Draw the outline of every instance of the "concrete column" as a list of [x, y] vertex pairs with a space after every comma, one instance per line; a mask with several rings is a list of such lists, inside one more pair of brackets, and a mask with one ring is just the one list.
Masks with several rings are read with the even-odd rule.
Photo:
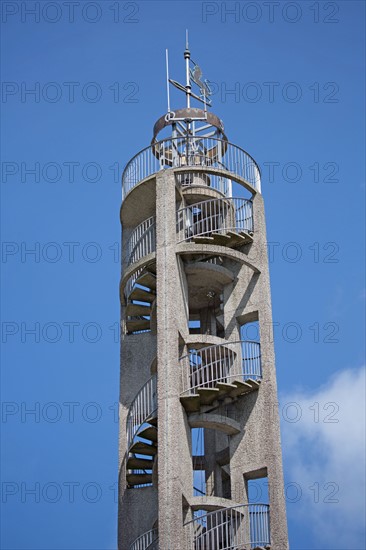
[[191, 480], [192, 470], [182, 408], [179, 398], [180, 378], [178, 345], [179, 341], [178, 328], [186, 322], [186, 317], [176, 255], [176, 197], [174, 173], [167, 171], [158, 173], [156, 183], [157, 217], [157, 332], [158, 384], [158, 468], [159, 546], [161, 550], [176, 550], [184, 548], [183, 540], [182, 495]]
[[263, 385], [261, 389], [264, 403], [262, 411], [265, 434], [262, 435], [265, 451], [268, 476], [269, 492], [271, 535], [272, 546], [274, 550], [284, 550], [288, 548], [288, 543], [286, 511], [282, 462], [282, 455], [278, 407], [276, 373], [273, 332], [273, 325], [268, 258], [266, 247], [267, 241], [264, 205], [262, 195], [257, 194], [253, 202], [256, 241], [261, 252], [259, 256], [261, 274], [259, 280], [258, 297], [258, 306], [263, 376]]

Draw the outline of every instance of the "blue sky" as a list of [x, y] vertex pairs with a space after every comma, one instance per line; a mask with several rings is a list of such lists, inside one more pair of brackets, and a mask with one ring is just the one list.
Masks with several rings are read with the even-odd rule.
[[[184, 79], [183, 53], [185, 29], [189, 28], [192, 55], [214, 87], [213, 111], [223, 119], [229, 140], [247, 150], [260, 163], [267, 218], [273, 310], [290, 543], [293, 550], [364, 549], [364, 315], [364, 102], [364, 3], [360, 1], [334, 2], [113, 2], [97, 2], [2, 2], [2, 274], [4, 287], [2, 297], [2, 549], [7, 550], [108, 550], [116, 547], [116, 502], [118, 425], [115, 418], [119, 379], [119, 349], [117, 326], [119, 318], [120, 174], [125, 163], [151, 141], [153, 124], [166, 110], [164, 51], [169, 47], [171, 76], [177, 80]], [[180, 107], [179, 96], [173, 96], [172, 107]]]

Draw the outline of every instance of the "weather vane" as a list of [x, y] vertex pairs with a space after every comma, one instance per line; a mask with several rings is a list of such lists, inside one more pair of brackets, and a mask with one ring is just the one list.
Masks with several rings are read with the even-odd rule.
[[[198, 64], [194, 63], [193, 60], [191, 60], [194, 65], [194, 70], [190, 69], [190, 73], [191, 81], [192, 81], [198, 85], [201, 91], [201, 97], [202, 95], [205, 99], [206, 98], [212, 94], [212, 92], [209, 86], [209, 81], [206, 79], [202, 81], [201, 79], [202, 75], [202, 71]], [[211, 106], [211, 100], [207, 99], [207, 103]]]

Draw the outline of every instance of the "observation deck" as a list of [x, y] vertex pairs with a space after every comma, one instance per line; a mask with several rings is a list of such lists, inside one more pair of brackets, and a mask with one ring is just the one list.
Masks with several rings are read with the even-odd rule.
[[[124, 201], [130, 192], [141, 183], [150, 180], [158, 171], [166, 169], [174, 169], [179, 177], [182, 185], [190, 185], [207, 186], [216, 191], [222, 196], [231, 197], [232, 179], [243, 183], [255, 192], [261, 192], [260, 168], [251, 155], [244, 150], [224, 139], [193, 136], [187, 136], [183, 138], [170, 138], [155, 142], [138, 153], [127, 163], [122, 175], [122, 201]], [[207, 177], [198, 179], [197, 174], [203, 172]]]

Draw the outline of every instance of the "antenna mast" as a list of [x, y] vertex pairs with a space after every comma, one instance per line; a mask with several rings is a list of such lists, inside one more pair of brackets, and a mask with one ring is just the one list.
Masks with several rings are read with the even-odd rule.
[[186, 93], [186, 108], [190, 108], [191, 85], [190, 80], [190, 66], [189, 68], [190, 60], [190, 55], [188, 39], [188, 30], [186, 30], [186, 48], [184, 53], [184, 57], [186, 64], [186, 87], [185, 85]]
[[169, 66], [168, 49], [166, 49], [166, 76], [167, 94], [167, 103], [168, 113], [170, 113], [170, 96], [169, 77]]

